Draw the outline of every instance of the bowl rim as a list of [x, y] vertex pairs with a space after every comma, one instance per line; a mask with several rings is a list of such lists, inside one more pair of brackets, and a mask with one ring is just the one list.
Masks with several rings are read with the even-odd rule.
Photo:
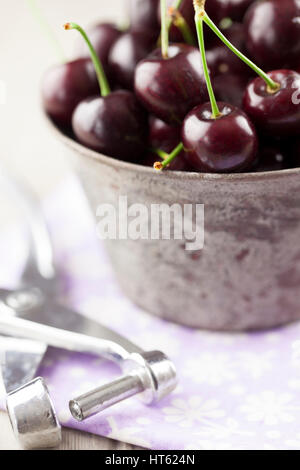
[[110, 157], [88, 148], [78, 142], [72, 138], [63, 133], [48, 115], [43, 111], [44, 117], [50, 129], [61, 141], [73, 150], [77, 152], [81, 155], [100, 163], [116, 168], [151, 176], [151, 177], [166, 178], [169, 180], [189, 180], [219, 182], [247, 182], [273, 180], [295, 176], [300, 176], [300, 168], [294, 168], [274, 171], [239, 173], [205, 173], [185, 171], [156, 171], [150, 167], [120, 160]]

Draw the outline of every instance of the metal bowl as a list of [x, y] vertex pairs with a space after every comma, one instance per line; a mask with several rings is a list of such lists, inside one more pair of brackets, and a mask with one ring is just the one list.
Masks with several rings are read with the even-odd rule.
[[234, 174], [206, 174], [187, 172], [155, 172], [152, 168], [113, 159], [86, 148], [65, 135], [49, 121], [50, 126], [56, 137], [63, 143], [80, 179], [94, 214], [100, 203], [112, 204], [118, 214], [120, 196], [127, 196], [129, 206], [138, 202], [149, 208], [154, 204], [205, 204], [205, 241], [203, 250], [189, 251], [185, 250], [185, 240], [148, 240], [117, 239], [104, 241], [118, 281], [123, 291], [133, 302], [153, 315], [191, 327], [215, 330], [237, 331], [270, 328], [300, 319], [300, 168], [271, 172]]

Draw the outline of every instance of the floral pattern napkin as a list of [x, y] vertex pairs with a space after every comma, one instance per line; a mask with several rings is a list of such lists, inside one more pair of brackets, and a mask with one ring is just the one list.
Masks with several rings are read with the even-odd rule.
[[[192, 449], [300, 449], [300, 323], [267, 332], [246, 334], [224, 334], [193, 330], [162, 321], [147, 314], [130, 303], [119, 290], [104, 251], [95, 236], [95, 225], [77, 180], [70, 177], [45, 204], [45, 211], [54, 240], [58, 268], [60, 273], [63, 299], [71, 306], [123, 334], [146, 349], [160, 349], [169, 354], [178, 368], [179, 384], [175, 392], [154, 407], [146, 407], [135, 397], [112, 408], [82, 423], [73, 420], [68, 410], [68, 399], [117, 377], [119, 373], [117, 367], [97, 357], [71, 353], [61, 350], [49, 349], [39, 372], [47, 381], [62, 425], [153, 449], [187, 450]], [[12, 285], [20, 268], [19, 263], [24, 247], [20, 230], [2, 236], [0, 248], [0, 286]]]

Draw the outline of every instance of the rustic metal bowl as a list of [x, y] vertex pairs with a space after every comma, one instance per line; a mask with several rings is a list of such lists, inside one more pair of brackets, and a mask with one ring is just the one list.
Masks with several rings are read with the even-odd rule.
[[113, 159], [88, 149], [66, 136], [50, 122], [51, 129], [64, 145], [76, 169], [94, 214], [99, 203], [111, 203], [118, 209], [119, 196], [128, 195], [128, 204], [141, 203], [149, 207], [154, 203], [205, 204], [205, 244], [203, 250], [195, 252], [185, 251], [183, 240], [108, 240], [104, 241], [117, 278], [124, 293], [136, 304], [152, 314], [187, 326], [215, 330], [235, 331], [270, 328], [300, 319], [300, 168], [271, 172], [235, 174], [204, 174], [188, 172], [156, 172], [150, 168]]

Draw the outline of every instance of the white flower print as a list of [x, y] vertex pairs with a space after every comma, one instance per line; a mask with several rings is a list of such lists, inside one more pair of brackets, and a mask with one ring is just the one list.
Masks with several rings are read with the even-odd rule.
[[107, 437], [120, 441], [130, 443], [138, 446], [147, 448], [151, 448], [151, 444], [140, 436], [135, 436], [141, 432], [141, 428], [133, 426], [128, 427], [120, 428], [115, 419], [111, 417], [107, 418], [111, 430]]
[[89, 381], [82, 381], [81, 383], [77, 384], [77, 388], [72, 391], [72, 396], [79, 396], [86, 393], [91, 391], [100, 386], [102, 385], [98, 382], [94, 381], [95, 382]]
[[214, 440], [220, 440], [224, 441], [229, 438], [235, 435], [246, 436], [253, 436], [254, 432], [247, 431], [241, 429], [240, 423], [236, 419], [228, 418], [221, 423], [211, 423], [208, 427], [201, 429], [194, 434]]
[[268, 451], [276, 451], [278, 450], [274, 445], [266, 443], [266, 444], [263, 445], [263, 449], [261, 450]]
[[236, 340], [242, 336], [242, 334], [240, 335], [235, 336], [231, 334], [216, 332], [218, 333], [210, 332], [196, 331], [194, 337], [200, 341], [202, 345], [204, 341], [207, 345], [218, 345], [223, 344], [221, 345], [229, 346], [235, 343]]
[[231, 395], [236, 396], [241, 396], [246, 393], [246, 389], [243, 385], [236, 383], [238, 384], [234, 384], [231, 388], [230, 386], [229, 390], [228, 390]]
[[236, 375], [230, 355], [223, 353], [217, 353], [215, 354], [207, 352], [198, 354], [197, 358], [188, 360], [186, 364], [186, 368], [183, 373], [190, 378], [196, 383], [205, 383], [214, 386], [218, 386], [227, 381], [231, 381], [235, 379]]
[[288, 382], [288, 384], [289, 388], [293, 390], [300, 390], [300, 378], [294, 378], [292, 379]]
[[300, 367], [300, 340], [296, 340], [298, 341], [293, 342], [292, 347], [293, 350], [292, 355], [292, 362], [295, 367]]
[[286, 446], [287, 446], [294, 449], [300, 449], [300, 433], [298, 433], [290, 439], [289, 439], [285, 441]]
[[246, 414], [248, 422], [259, 422], [269, 426], [273, 426], [279, 424], [280, 422], [285, 423], [289, 423], [295, 421], [295, 411], [300, 411], [300, 406], [295, 406], [292, 402], [294, 397], [287, 393], [276, 393], [273, 391], [265, 391], [257, 395], [251, 395], [246, 397], [245, 404], [240, 408], [241, 412]]
[[267, 333], [265, 336], [265, 340], [270, 343], [276, 343], [280, 341], [281, 335], [279, 333], [271, 332], [272, 333]]
[[163, 412], [165, 415], [165, 421], [171, 423], [175, 423], [184, 428], [189, 428], [193, 426], [195, 422], [208, 424], [212, 420], [220, 418], [224, 416], [225, 412], [219, 408], [219, 403], [216, 399], [203, 400], [202, 397], [194, 396], [187, 400], [179, 398], [172, 400], [171, 406], [163, 408]]
[[86, 313], [87, 316], [108, 326], [116, 328], [123, 327], [126, 322], [126, 318], [128, 318], [124, 312], [124, 305], [122, 299], [118, 298], [104, 297], [103, 298], [93, 297], [86, 301], [81, 303], [79, 307], [81, 311]]
[[274, 440], [280, 439], [281, 438], [281, 434], [280, 431], [274, 430], [270, 431], [269, 430], [266, 434], [267, 438]]
[[241, 368], [247, 371], [253, 379], [257, 379], [261, 378], [264, 374], [272, 369], [273, 365], [273, 361], [276, 356], [276, 351], [268, 351], [264, 353], [256, 353], [249, 351], [244, 351], [239, 354], [239, 358], [241, 363]]
[[202, 451], [211, 450], [240, 450], [238, 449], [233, 449], [233, 444], [228, 442], [214, 442], [209, 440], [205, 440], [201, 439], [203, 440], [196, 441], [192, 443], [185, 447], [185, 450], [204, 450]]
[[180, 354], [181, 348], [181, 344], [179, 339], [173, 333], [172, 335], [174, 329], [171, 327], [174, 325], [170, 325], [169, 329], [166, 331], [157, 331], [153, 335], [153, 331], [146, 331], [142, 332], [139, 336], [139, 342], [143, 347], [144, 349], [153, 350], [157, 349], [158, 350], [162, 349], [162, 344], [164, 352], [172, 357]]

